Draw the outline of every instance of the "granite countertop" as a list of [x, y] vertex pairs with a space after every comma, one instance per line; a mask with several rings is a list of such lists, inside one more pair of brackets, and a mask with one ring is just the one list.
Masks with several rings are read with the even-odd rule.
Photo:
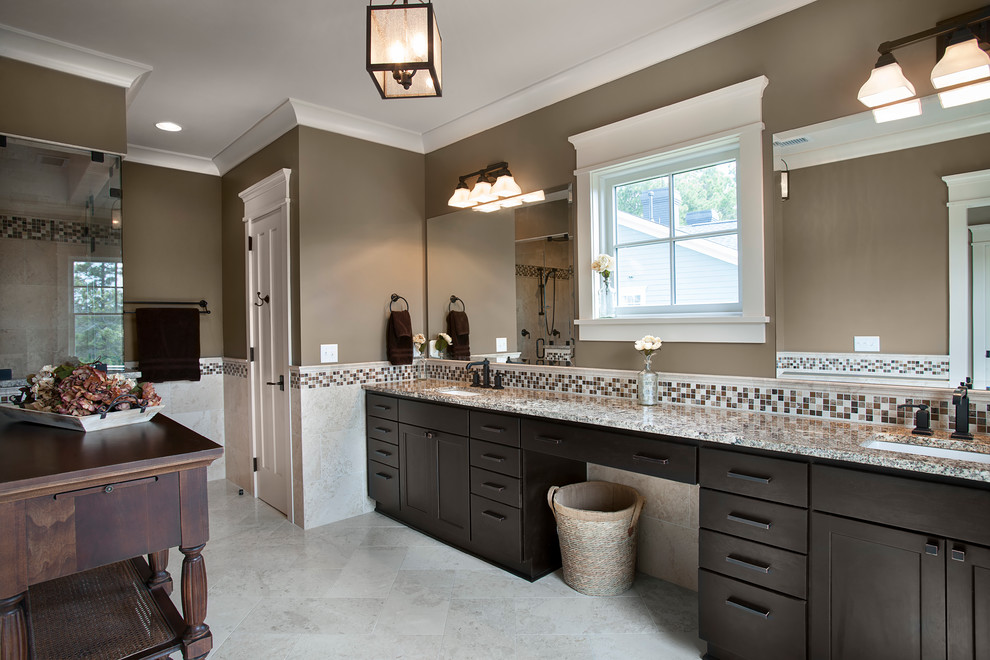
[[[932, 437], [913, 436], [907, 427], [901, 426], [831, 421], [806, 417], [702, 407], [686, 404], [662, 403], [656, 406], [640, 406], [633, 400], [579, 394], [509, 388], [499, 391], [465, 387], [463, 383], [433, 380], [364, 385], [369, 391], [462, 406], [629, 430], [855, 463], [990, 483], [990, 464], [963, 460], [865, 448], [862, 444], [871, 440], [909, 444], [923, 447], [974, 452], [990, 457], [990, 436], [977, 435], [969, 441], [951, 439], [949, 431], [936, 431]], [[474, 396], [443, 393], [442, 389], [478, 393]]]

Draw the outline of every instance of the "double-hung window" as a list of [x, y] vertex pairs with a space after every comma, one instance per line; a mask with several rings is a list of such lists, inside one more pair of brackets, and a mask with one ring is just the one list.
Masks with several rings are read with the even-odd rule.
[[83, 260], [73, 260], [72, 265], [72, 332], [73, 354], [86, 363], [98, 360], [111, 365], [123, 365], [123, 326], [122, 322], [123, 286], [122, 265], [121, 261]]
[[[762, 94], [768, 79], [760, 77], [571, 137], [576, 149], [578, 186], [577, 257], [579, 339], [594, 341], [628, 341], [649, 334], [661, 336], [665, 341], [764, 343], [766, 338], [763, 196]], [[600, 253], [615, 259], [607, 289], [591, 265]]]

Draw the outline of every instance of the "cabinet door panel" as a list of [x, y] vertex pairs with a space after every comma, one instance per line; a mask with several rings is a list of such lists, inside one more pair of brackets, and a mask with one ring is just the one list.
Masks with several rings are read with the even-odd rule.
[[399, 437], [400, 441], [400, 471], [403, 478], [399, 480], [401, 494], [400, 505], [403, 515], [420, 524], [426, 524], [436, 517], [437, 506], [436, 473], [437, 456], [436, 451], [436, 443], [429, 432], [419, 428], [400, 425]]
[[436, 434], [437, 468], [437, 519], [446, 537], [454, 540], [467, 541], [470, 535], [470, 479], [468, 441], [466, 437], [443, 434]]
[[943, 540], [872, 524], [815, 513], [812, 518], [812, 533], [810, 601], [810, 649], [812, 659], [819, 660], [942, 660], [946, 658], [945, 600], [945, 544]]
[[949, 542], [949, 555], [946, 563], [948, 623], [948, 660], [990, 660], [990, 549], [957, 542]]

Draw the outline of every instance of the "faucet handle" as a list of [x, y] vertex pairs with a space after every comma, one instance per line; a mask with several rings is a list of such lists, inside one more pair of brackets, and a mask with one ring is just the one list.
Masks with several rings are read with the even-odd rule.
[[898, 409], [906, 409], [917, 408], [914, 418], [915, 427], [911, 433], [917, 435], [930, 436], [934, 434], [930, 427], [930, 416], [928, 404], [916, 404], [910, 403], [908, 404], [902, 404], [897, 406]]

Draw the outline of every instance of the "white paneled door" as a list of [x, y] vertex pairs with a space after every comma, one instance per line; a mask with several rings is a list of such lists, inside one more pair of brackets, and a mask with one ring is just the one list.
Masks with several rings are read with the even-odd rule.
[[290, 310], [289, 289], [289, 169], [279, 171], [239, 195], [244, 200], [247, 250], [247, 306], [249, 338], [253, 446], [256, 463], [256, 492], [257, 496], [292, 519], [292, 490], [289, 367], [290, 356], [289, 337]]

